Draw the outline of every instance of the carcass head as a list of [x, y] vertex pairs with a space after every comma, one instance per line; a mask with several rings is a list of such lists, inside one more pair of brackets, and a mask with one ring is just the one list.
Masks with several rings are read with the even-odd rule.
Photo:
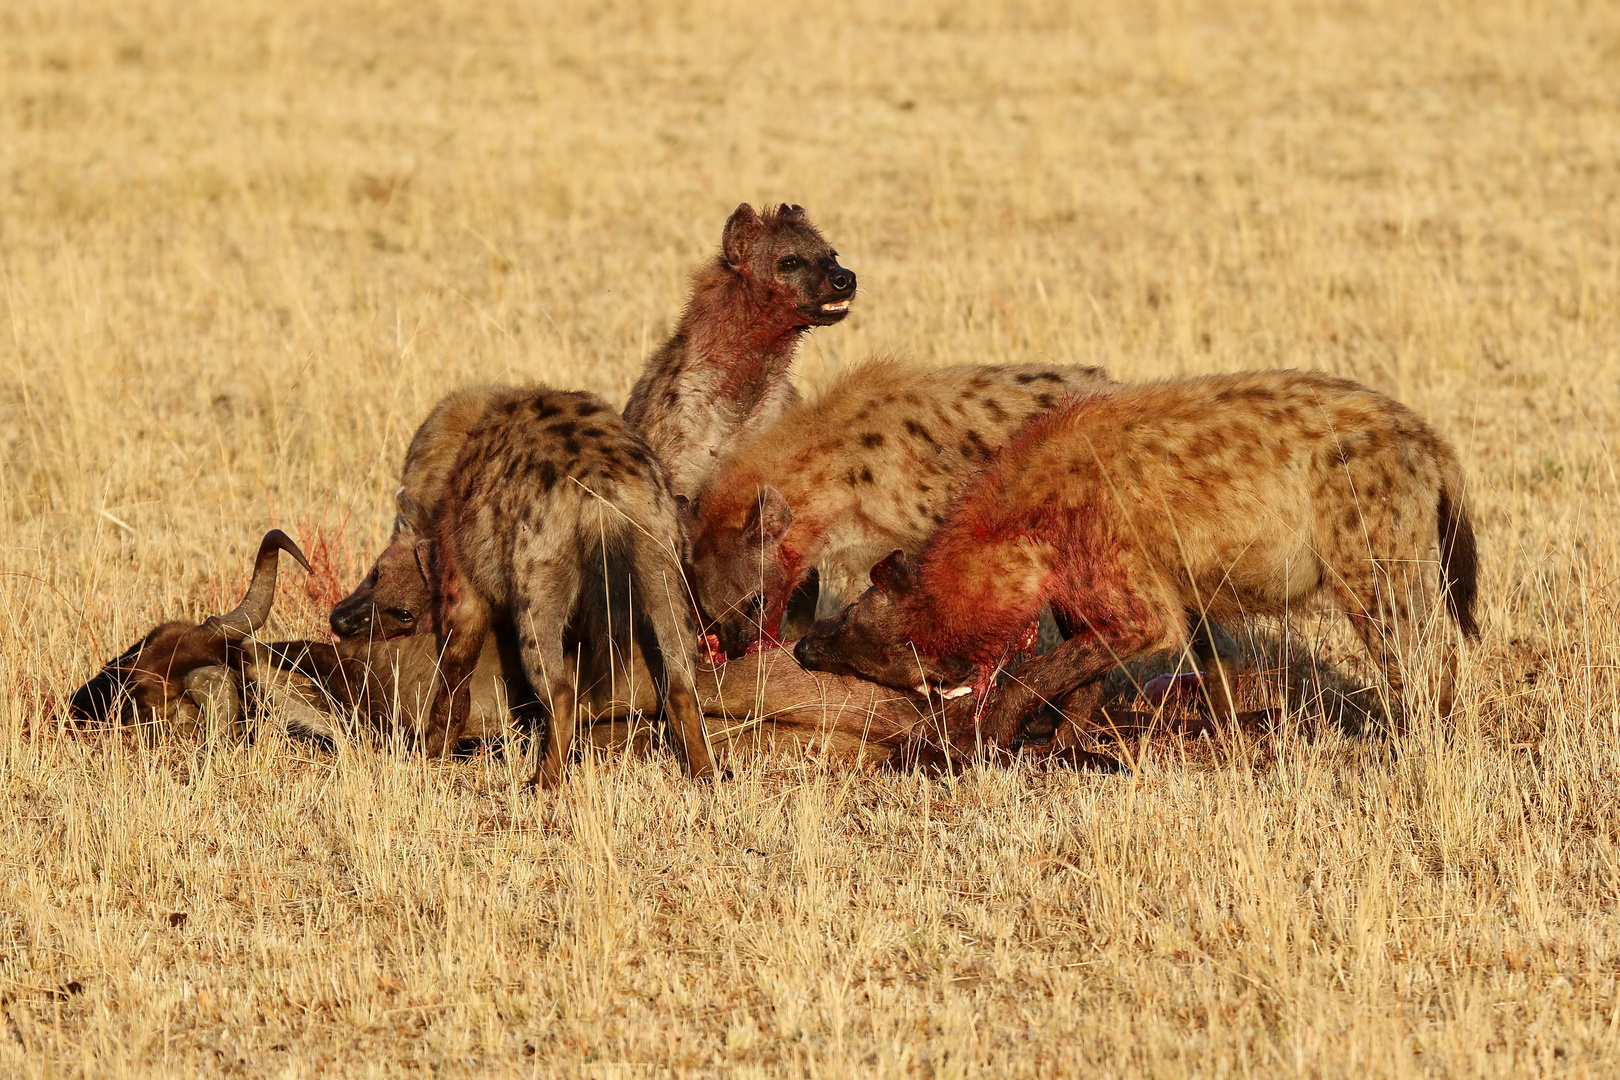
[[277, 553], [284, 550], [308, 571], [310, 566], [298, 546], [280, 530], [271, 530], [261, 542], [251, 583], [242, 601], [227, 614], [211, 617], [199, 625], [176, 621], [163, 623], [104, 666], [98, 674], [74, 692], [69, 703], [69, 716], [83, 722], [104, 722], [111, 720], [175, 722], [195, 721], [201, 709], [221, 692], [221, 678], [230, 679], [230, 650], [264, 625], [273, 603], [277, 574]]

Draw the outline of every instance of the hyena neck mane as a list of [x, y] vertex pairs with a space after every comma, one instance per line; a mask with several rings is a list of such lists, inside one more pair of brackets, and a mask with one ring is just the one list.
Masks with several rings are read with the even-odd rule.
[[1029, 629], [1037, 622], [1041, 606], [1051, 601], [1057, 593], [1061, 522], [1022, 515], [999, 499], [1001, 462], [996, 462], [964, 492], [948, 520], [932, 538], [916, 563], [917, 587], [909, 592], [901, 609], [906, 614], [912, 640], [923, 653], [964, 657], [983, 670], [1013, 658], [1009, 642], [1025, 647]]
[[691, 371], [704, 373], [713, 383], [715, 392], [726, 400], [737, 401], [746, 408], [770, 384], [786, 376], [802, 333], [809, 329], [790, 295], [774, 287], [755, 285], [734, 270], [717, 263], [702, 268], [694, 277], [691, 297], [671, 341], [672, 347], [684, 343]]
[[1050, 590], [1045, 548], [1013, 540], [979, 547], [974, 541], [960, 545], [949, 537], [945, 543], [931, 546], [921, 559], [918, 569], [920, 586], [904, 606], [912, 632], [907, 637], [925, 654], [963, 657], [983, 671], [1010, 660], [1034, 639], [1029, 633]]

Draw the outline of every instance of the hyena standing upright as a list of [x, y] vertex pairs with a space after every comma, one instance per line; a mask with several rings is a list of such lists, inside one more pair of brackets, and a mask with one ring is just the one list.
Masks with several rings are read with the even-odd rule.
[[878, 360], [847, 371], [813, 403], [797, 408], [741, 445], [724, 462], [688, 512], [693, 586], [701, 610], [727, 655], [736, 655], [757, 641], [774, 642], [789, 594], [819, 565], [835, 588], [846, 587], [896, 545], [916, 553], [939, 524], [962, 484], [1028, 419], [1050, 408], [1067, 395], [1109, 382], [1101, 368], [1054, 365], [981, 365], [935, 368]]
[[[1029, 661], [991, 700], [985, 725], [958, 723], [950, 738], [957, 749], [1007, 747], [1023, 719], [1043, 702], [1056, 703], [1124, 661], [1188, 643], [1189, 609], [1221, 620], [1248, 614], [1281, 616], [1318, 593], [1330, 594], [1385, 672], [1398, 711], [1406, 667], [1441, 596], [1464, 635], [1475, 636], [1476, 555], [1458, 456], [1423, 418], [1390, 398], [1347, 379], [1283, 370], [1114, 388], [1080, 397], [1033, 421], [965, 491], [914, 567], [899, 550], [872, 569], [872, 587], [838, 617], [820, 623], [796, 648], [805, 667], [861, 676], [896, 687], [938, 687], [947, 697], [974, 691], [980, 707], [965, 713], [977, 721], [995, 673], [1026, 642], [1042, 604], [1049, 604], [1069, 639], [1052, 652]], [[1450, 712], [1455, 657], [1444, 634], [1438, 711]]]
[[694, 497], [731, 441], [771, 421], [796, 400], [788, 372], [800, 337], [811, 327], [833, 325], [845, 318], [856, 289], [856, 275], [837, 263], [837, 253], [811, 224], [802, 207], [785, 205], [760, 215], [747, 203], [739, 205], [725, 224], [720, 257], [695, 272], [687, 305], [671, 338], [649, 359], [624, 408], [624, 420], [647, 440], [669, 471], [673, 492]]
[[[471, 429], [446, 482], [434, 521], [435, 539], [428, 559], [443, 686], [434, 703], [423, 743], [429, 755], [454, 746], [470, 711], [469, 679], [492, 626], [500, 619], [514, 624], [524, 676], [550, 708], [549, 739], [534, 780], [547, 788], [560, 782], [574, 733], [576, 690], [566, 657], [565, 632], [583, 605], [605, 602], [611, 609], [593, 622], [610, 623], [626, 656], [632, 634], [651, 673], [689, 775], [711, 777], [714, 765], [692, 679], [699, 642], [682, 581], [680, 519], [664, 468], [642, 440], [593, 395], [535, 387], [500, 399]], [[606, 598], [587, 595], [588, 567], [605, 567]]]

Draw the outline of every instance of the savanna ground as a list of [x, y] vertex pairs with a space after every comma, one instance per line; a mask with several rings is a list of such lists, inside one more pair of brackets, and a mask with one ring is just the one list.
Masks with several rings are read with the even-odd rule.
[[[640, 14], [569, 3], [9, 2], [0, 7], [0, 905], [0, 1073], [22, 1076], [155, 1074], [1014, 1075], [1601, 1075], [1620, 1070], [1620, 725], [1616, 439], [1620, 380], [1620, 8], [1604, 4], [1096, 4], [651, 5]], [[301, 539], [318, 572], [286, 571], [274, 632], [312, 636], [387, 535], [395, 471], [411, 429], [438, 394], [466, 380], [539, 380], [623, 396], [739, 200], [802, 202], [861, 276], [854, 316], [809, 338], [797, 370], [807, 389], [875, 350], [941, 362], [1043, 359], [1103, 364], [1128, 379], [1283, 364], [1329, 369], [1388, 390], [1436, 420], [1466, 458], [1483, 552], [1483, 641], [1468, 654], [1463, 710], [1394, 740], [1327, 723], [1334, 698], [1301, 694], [1280, 732], [1258, 739], [1141, 742], [1131, 778], [983, 769], [952, 780], [849, 772], [813, 756], [765, 755], [713, 789], [684, 782], [668, 759], [588, 759], [556, 797], [527, 792], [522, 745], [442, 764], [359, 744], [327, 751], [271, 733], [237, 748], [70, 732], [55, 717], [62, 695], [161, 617], [203, 616], [235, 601], [257, 536], [277, 524]], [[1354, 680], [1358, 654], [1329, 623], [1290, 626], [1287, 652]]]

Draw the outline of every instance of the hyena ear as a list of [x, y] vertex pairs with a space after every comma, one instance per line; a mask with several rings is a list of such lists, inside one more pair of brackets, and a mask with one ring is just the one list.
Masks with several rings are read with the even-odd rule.
[[784, 204], [779, 207], [778, 216], [781, 219], [803, 222], [807, 219], [807, 214], [804, 208], [796, 204]]
[[915, 572], [902, 549], [895, 549], [871, 569], [870, 576], [873, 585], [888, 595], [899, 595], [910, 591], [914, 586], [916, 581]]
[[734, 270], [740, 270], [746, 262], [750, 250], [761, 226], [761, 219], [751, 205], [745, 202], [739, 205], [728, 218], [723, 233], [722, 244], [723, 256], [728, 266]]
[[395, 528], [396, 536], [406, 527], [420, 535], [430, 532], [428, 516], [416, 499], [401, 487], [396, 493], [396, 502], [397, 514]]
[[687, 495], [677, 493], [674, 498], [678, 514], [683, 517], [690, 517], [693, 512], [693, 502]]
[[435, 541], [430, 538], [418, 539], [414, 546], [414, 552], [417, 565], [425, 581], [431, 583], [433, 580], [432, 569]]
[[765, 546], [770, 547], [778, 544], [792, 524], [793, 514], [790, 506], [784, 496], [773, 486], [767, 485], [750, 511], [744, 528], [749, 537], [756, 535], [761, 537]]

